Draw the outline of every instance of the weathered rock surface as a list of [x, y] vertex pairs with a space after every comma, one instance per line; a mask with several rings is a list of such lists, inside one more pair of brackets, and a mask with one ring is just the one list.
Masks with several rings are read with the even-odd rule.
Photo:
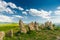
[[5, 34], [2, 30], [0, 33], [0, 40], [4, 40], [3, 39], [5, 35]]
[[35, 30], [34, 25], [34, 23], [32, 21], [30, 24], [29, 22], [28, 28], [29, 26], [29, 30]]
[[42, 24], [40, 25], [41, 29], [44, 29], [46, 27], [44, 26], [46, 25]]
[[45, 28], [46, 27], [49, 29], [54, 30], [54, 29], [53, 25], [51, 21], [49, 22], [48, 20], [45, 24]]
[[55, 40], [60, 40], [60, 36], [55, 37], [58, 39]]
[[39, 26], [37, 22], [34, 23], [35, 30], [39, 31], [37, 30], [39, 30]]
[[22, 20], [19, 21], [20, 32], [23, 33], [27, 33], [27, 31]]

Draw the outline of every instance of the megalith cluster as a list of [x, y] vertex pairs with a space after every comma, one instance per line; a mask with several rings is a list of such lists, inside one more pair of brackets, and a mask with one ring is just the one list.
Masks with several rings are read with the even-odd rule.
[[[43, 24], [42, 23], [39, 27], [39, 25], [36, 21], [34, 22], [32, 22], [28, 24], [28, 29], [31, 30], [39, 31], [40, 27], [39, 29], [40, 26], [42, 29], [46, 28], [51, 30], [55, 30], [54, 29], [53, 25], [51, 21], [48, 21]], [[22, 20], [19, 21], [20, 32], [23, 33], [27, 33], [27, 30]]]

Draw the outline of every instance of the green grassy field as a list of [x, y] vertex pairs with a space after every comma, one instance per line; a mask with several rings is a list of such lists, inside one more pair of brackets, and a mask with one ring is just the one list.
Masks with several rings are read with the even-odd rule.
[[[43, 30], [36, 32], [38, 31], [31, 31], [26, 34], [22, 34], [22, 33], [19, 35], [15, 35], [14, 33], [14, 36], [12, 38], [8, 37], [4, 37], [4, 40], [56, 40], [56, 37], [59, 36], [60, 36], [60, 27], [55, 27], [55, 30], [51, 31], [53, 30], [49, 30], [43, 29], [45, 30], [41, 29]], [[18, 24], [0, 24], [0, 31], [5, 31], [6, 32], [11, 29], [15, 30], [13, 31], [15, 32], [20, 29], [19, 28]], [[17, 33], [16, 32], [16, 34], [17, 34]]]
[[16, 24], [12, 23], [14, 24], [0, 24], [0, 31], [6, 31], [10, 29], [14, 29], [14, 28], [18, 27], [18, 24], [14, 23]]

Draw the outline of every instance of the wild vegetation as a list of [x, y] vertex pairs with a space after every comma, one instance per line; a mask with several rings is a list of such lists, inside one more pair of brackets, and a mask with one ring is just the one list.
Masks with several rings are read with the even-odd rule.
[[[12, 29], [14, 33], [13, 32], [13, 37], [9, 37], [5, 35], [4, 40], [57, 40], [57, 37], [60, 37], [60, 27], [56, 26], [55, 25], [54, 30], [49, 30], [46, 28], [42, 29], [42, 27], [40, 31], [37, 31], [33, 30], [32, 32], [32, 30], [26, 33], [20, 33], [19, 29], [20, 31], [19, 24], [15, 23], [11, 23], [13, 24], [0, 24], [0, 31], [5, 31], [3, 32], [8, 33], [8, 31]], [[28, 26], [26, 25], [25, 25], [26, 27]]]

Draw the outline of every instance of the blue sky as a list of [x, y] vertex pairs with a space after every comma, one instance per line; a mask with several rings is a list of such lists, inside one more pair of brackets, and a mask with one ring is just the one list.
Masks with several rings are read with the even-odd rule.
[[26, 23], [28, 23], [32, 21], [36, 21], [40, 23], [43, 23], [47, 21], [52, 21], [54, 23], [60, 23], [60, 0], [0, 0], [0, 22], [17, 22], [21, 19], [22, 20]]

